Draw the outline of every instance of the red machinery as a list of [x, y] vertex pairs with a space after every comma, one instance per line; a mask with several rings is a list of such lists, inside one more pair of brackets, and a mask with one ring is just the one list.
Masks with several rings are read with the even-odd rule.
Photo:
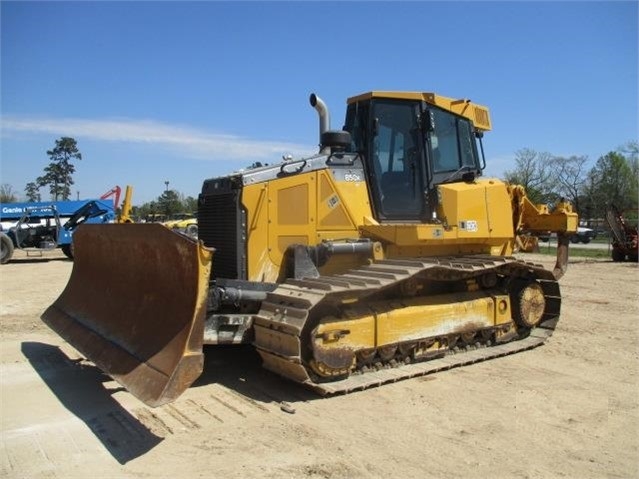
[[613, 237], [612, 242], [612, 257], [613, 261], [618, 262], [627, 260], [637, 262], [638, 260], [638, 234], [637, 227], [629, 225], [623, 214], [619, 209], [612, 205], [606, 213], [606, 219], [610, 228]]
[[114, 209], [117, 210], [119, 203], [121, 191], [121, 188], [117, 185], [111, 189], [100, 196], [100, 199], [106, 199], [112, 197], [110, 196], [114, 196]]

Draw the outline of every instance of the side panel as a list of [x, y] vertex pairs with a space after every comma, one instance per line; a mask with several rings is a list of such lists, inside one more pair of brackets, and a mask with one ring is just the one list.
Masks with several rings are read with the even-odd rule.
[[457, 231], [457, 239], [473, 239], [481, 241], [489, 238], [504, 239], [513, 238], [511, 201], [505, 183], [495, 180], [490, 180], [469, 184], [462, 182], [442, 185], [438, 186], [440, 201], [439, 214], [449, 227]]
[[[287, 248], [293, 244], [315, 245], [323, 241], [359, 239], [358, 226], [370, 212], [367, 188], [361, 168], [328, 168], [271, 180], [257, 184], [244, 186], [242, 197], [242, 204], [247, 213], [247, 260], [249, 280], [273, 282], [277, 280]], [[344, 262], [342, 257], [339, 262], [329, 261], [328, 269], [332, 271], [343, 270], [356, 264]]]
[[[355, 240], [361, 238], [360, 226], [372, 215], [367, 184], [364, 180], [364, 171], [360, 168], [342, 168], [338, 169], [329, 169], [318, 173], [319, 182], [318, 197], [318, 219], [317, 243], [324, 241], [337, 241], [349, 239]], [[357, 255], [337, 255], [330, 258], [328, 262], [320, 268], [320, 274], [325, 275], [342, 273], [349, 269], [360, 267], [364, 259]]]
[[312, 172], [305, 174], [301, 174], [272, 181], [269, 185], [268, 198], [268, 245], [269, 257], [274, 264], [281, 265], [282, 259], [288, 246], [292, 244], [314, 244], [316, 225], [316, 203], [315, 199], [316, 179], [316, 173]]
[[365, 217], [371, 217], [371, 211], [367, 186], [362, 169], [337, 169], [335, 170], [327, 170], [318, 172], [319, 183], [318, 198], [318, 215], [319, 219], [318, 226], [319, 233], [324, 236], [331, 231], [350, 231], [352, 237], [363, 222]]
[[279, 263], [275, 263], [271, 260], [269, 252], [269, 237], [268, 233], [269, 213], [269, 201], [268, 197], [269, 183], [262, 183], [243, 187], [242, 202], [247, 212], [247, 262], [248, 274], [247, 279], [251, 281], [272, 282], [276, 280], [279, 273]]
[[438, 198], [437, 221], [429, 224], [409, 223], [394, 223], [374, 224], [367, 222], [359, 228], [368, 236], [386, 243], [386, 257], [411, 257], [474, 254], [508, 255], [512, 253], [514, 234], [512, 223], [512, 204], [506, 185], [498, 180], [478, 180], [472, 183], [458, 183], [442, 184], [437, 187]]

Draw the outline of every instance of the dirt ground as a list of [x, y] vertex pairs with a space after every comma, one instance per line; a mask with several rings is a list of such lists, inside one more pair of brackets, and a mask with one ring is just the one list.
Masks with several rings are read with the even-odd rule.
[[[64, 288], [73, 263], [56, 254], [38, 260], [23, 257], [0, 268], [0, 427], [1, 433], [0, 476], [15, 478], [144, 478], [149, 477], [290, 478], [476, 478], [639, 478], [639, 271], [636, 265], [573, 258], [562, 283], [562, 318], [553, 337], [543, 347], [511, 356], [343, 396], [322, 398], [260, 369], [259, 360], [250, 348], [208, 349], [204, 375], [177, 402], [155, 409], [146, 407], [80, 357], [77, 352], [40, 322], [39, 316]], [[526, 255], [528, 259], [552, 267], [550, 256]], [[282, 402], [288, 403], [295, 413], [283, 411]]]

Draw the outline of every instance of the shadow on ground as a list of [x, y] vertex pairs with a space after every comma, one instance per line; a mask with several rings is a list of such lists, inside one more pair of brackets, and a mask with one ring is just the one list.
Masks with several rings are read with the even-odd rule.
[[46, 384], [59, 400], [70, 412], [83, 421], [119, 463], [124, 464], [148, 452], [164, 439], [151, 432], [113, 398], [111, 394], [122, 389], [107, 389], [103, 383], [111, 380], [97, 368], [69, 359], [58, 347], [38, 342], [22, 342], [21, 351]]
[[254, 400], [266, 403], [273, 403], [307, 401], [321, 398], [322, 397], [298, 384], [277, 375], [264, 369], [261, 365], [261, 359], [255, 348], [249, 345], [240, 346], [208, 346], [204, 348], [205, 357], [204, 370], [202, 374], [194, 383], [192, 387], [205, 387], [209, 384], [216, 383]]
[[72, 260], [66, 257], [46, 257], [46, 255], [41, 257], [39, 256], [26, 257], [14, 258], [10, 259], [7, 264], [32, 264], [37, 263], [60, 262], [71, 262]]

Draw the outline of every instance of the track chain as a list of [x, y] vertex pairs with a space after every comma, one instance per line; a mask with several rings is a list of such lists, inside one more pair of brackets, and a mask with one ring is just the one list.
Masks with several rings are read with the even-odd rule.
[[[384, 260], [341, 274], [299, 280], [289, 279], [268, 295], [255, 319], [255, 345], [262, 358], [265, 368], [304, 385], [323, 395], [346, 393], [479, 362], [534, 348], [542, 344], [552, 335], [559, 317], [561, 298], [558, 284], [551, 272], [539, 265], [508, 257], [481, 256], [475, 256]], [[383, 290], [416, 276], [429, 279], [468, 279], [485, 273], [490, 270], [502, 275], [526, 275], [535, 277], [542, 286], [546, 302], [546, 309], [541, 323], [524, 338], [501, 344], [450, 354], [441, 358], [406, 364], [402, 363], [362, 373], [358, 372], [344, 379], [327, 382], [313, 380], [302, 360], [306, 340], [303, 336], [306, 324], [313, 310], [332, 301], [361, 301], [379, 294]]]

